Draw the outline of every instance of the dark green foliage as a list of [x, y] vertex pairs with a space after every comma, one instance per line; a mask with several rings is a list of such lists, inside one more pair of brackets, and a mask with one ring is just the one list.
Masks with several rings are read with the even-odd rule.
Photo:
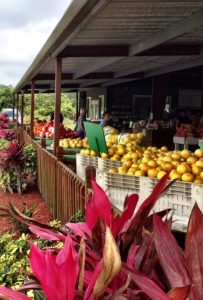
[[[49, 119], [50, 114], [54, 111], [54, 94], [38, 94], [36, 95], [35, 96], [35, 118], [43, 120], [44, 119]], [[65, 94], [64, 92], [61, 96], [61, 112], [65, 118], [69, 119], [73, 119], [75, 111], [76, 103], [76, 95], [75, 93], [71, 93]], [[26, 95], [25, 98], [25, 115], [26, 119], [30, 119], [30, 95]]]
[[75, 215], [71, 216], [70, 221], [71, 223], [84, 222], [85, 222], [85, 217], [83, 213], [79, 210]]
[[4, 108], [12, 108], [13, 106], [13, 88], [12, 86], [8, 86], [0, 85], [0, 111]]

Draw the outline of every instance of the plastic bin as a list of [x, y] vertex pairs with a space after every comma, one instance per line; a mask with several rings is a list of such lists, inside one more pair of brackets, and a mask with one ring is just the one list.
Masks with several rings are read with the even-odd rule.
[[108, 159], [98, 158], [98, 170], [101, 171], [107, 171], [107, 173], [109, 169], [113, 168], [117, 168], [122, 165], [122, 162], [120, 161], [115, 161]]
[[[203, 210], [203, 185], [199, 184], [187, 183], [179, 181], [176, 181], [171, 187], [167, 193], [158, 200], [154, 208], [155, 212], [169, 208], [174, 209], [174, 215], [173, 219], [176, 221], [173, 224], [173, 229], [180, 231], [186, 231], [190, 214], [196, 201], [202, 212]], [[158, 180], [149, 178], [150, 182], [150, 193]]]
[[[178, 231], [185, 232], [187, 229], [188, 221], [193, 207], [196, 201], [201, 210], [203, 211], [203, 185], [199, 184], [187, 183], [179, 181], [176, 181], [170, 188], [166, 194], [159, 198], [156, 204], [153, 209], [153, 212], [156, 212], [170, 208], [174, 210], [173, 223], [172, 228]], [[158, 180], [147, 177], [140, 177], [125, 175], [106, 173], [101, 171], [97, 171], [97, 181], [104, 190], [106, 190], [110, 200], [112, 204], [122, 211], [124, 202], [126, 197], [136, 192], [139, 196], [139, 200], [137, 205], [137, 209], [141, 205], [146, 198], [150, 195], [154, 187]]]
[[85, 170], [87, 166], [92, 166], [96, 168], [97, 170], [98, 166], [98, 158], [93, 156], [84, 155], [78, 154], [76, 154], [76, 173], [84, 182], [85, 180]]
[[[101, 171], [97, 171], [97, 175], [96, 178], [97, 182], [106, 192], [112, 204], [122, 211], [123, 210], [124, 202], [127, 196], [129, 196], [134, 193], [138, 194], [139, 196], [139, 200], [137, 206], [138, 207], [145, 199], [148, 195], [149, 187], [147, 187], [148, 183], [147, 178], [143, 177], [138, 177], [134, 176], [117, 174], [107, 173]], [[139, 192], [142, 191], [142, 193]]]

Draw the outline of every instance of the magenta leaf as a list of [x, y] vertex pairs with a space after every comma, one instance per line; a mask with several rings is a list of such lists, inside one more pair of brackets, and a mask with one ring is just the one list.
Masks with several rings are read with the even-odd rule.
[[128, 267], [124, 262], [123, 265], [122, 270], [126, 275], [130, 274], [131, 278], [132, 281], [152, 300], [168, 300], [170, 299], [164, 291], [162, 291], [160, 287], [144, 274], [139, 272], [137, 272]]
[[132, 217], [136, 206], [139, 198], [138, 195], [134, 194], [129, 197], [128, 198], [126, 202], [125, 208], [121, 216], [116, 218], [113, 221], [112, 219], [112, 224], [111, 228], [114, 238], [116, 238], [121, 231], [128, 220]]
[[92, 234], [91, 230], [89, 228], [86, 223], [80, 222], [76, 223], [66, 223], [66, 226], [72, 230], [77, 235], [81, 237], [85, 237], [83, 238], [90, 237], [91, 239]]
[[153, 190], [150, 196], [142, 203], [137, 212], [130, 223], [127, 229], [126, 228], [126, 233], [123, 237], [123, 246], [122, 253], [125, 260], [126, 258], [126, 254], [128, 251], [132, 243], [136, 244], [140, 244], [142, 240], [142, 233], [143, 227], [145, 223], [147, 220], [149, 214], [159, 197], [163, 191], [165, 187], [167, 179], [168, 179], [168, 175], [165, 175], [156, 185]]
[[[86, 273], [86, 274], [85, 278], [89, 277], [89, 281], [90, 279], [91, 278], [91, 280], [87, 288], [84, 296], [84, 300], [88, 300], [91, 299], [91, 295], [90, 297], [92, 291], [94, 287], [98, 277], [102, 269], [103, 263], [103, 258], [102, 258], [97, 265], [93, 273], [94, 274]], [[91, 274], [92, 278], [90, 277]]]
[[44, 239], [51, 240], [60, 240], [64, 242], [65, 242], [66, 237], [61, 234], [56, 233], [51, 231], [47, 229], [40, 228], [34, 225], [30, 225], [32, 226], [29, 226], [29, 230], [33, 233], [39, 236]]
[[64, 299], [69, 300], [73, 300], [75, 296], [75, 286], [78, 274], [78, 270], [77, 253], [73, 247], [71, 238], [67, 235], [64, 247], [57, 255], [53, 254], [48, 250], [45, 252], [41, 251], [38, 247], [33, 244], [31, 246], [30, 256], [30, 260], [31, 268], [41, 284], [43, 290], [48, 300], [60, 300]]
[[85, 212], [86, 218], [86, 222], [89, 228], [92, 230], [97, 223], [98, 222], [98, 218], [101, 218], [102, 222], [110, 227], [111, 220], [112, 218], [111, 205], [109, 200], [106, 194], [102, 188], [97, 184], [95, 180], [91, 180], [93, 190], [93, 194], [92, 198], [90, 202], [86, 204], [86, 214]]
[[140, 246], [138, 245], [134, 245], [132, 244], [129, 250], [127, 259], [127, 263], [130, 267], [134, 268], [136, 260], [136, 257], [138, 252], [140, 248]]
[[160, 263], [163, 269], [170, 284], [172, 289], [179, 287], [183, 287], [187, 286], [191, 284], [189, 278], [185, 260], [183, 254], [176, 241], [174, 237], [170, 231], [160, 218], [160, 217], [154, 214], [154, 232], [155, 236], [154, 238], [157, 252]]
[[[21, 293], [7, 288], [3, 286], [0, 286], [0, 300], [1, 298], [7, 300], [5, 299], [12, 300], [29, 300], [32, 298], [30, 298], [25, 295]], [[1, 296], [8, 296], [8, 298], [4, 298]]]
[[197, 291], [198, 299], [203, 299], [203, 216], [197, 204], [195, 204], [192, 211], [189, 222], [187, 235], [186, 236], [185, 251], [185, 255], [190, 275]]

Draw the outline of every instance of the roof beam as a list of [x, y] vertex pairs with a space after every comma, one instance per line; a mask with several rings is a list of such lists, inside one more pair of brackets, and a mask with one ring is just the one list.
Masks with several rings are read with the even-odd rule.
[[[40, 73], [36, 75], [33, 79], [35, 81], [40, 80], [44, 81], [42, 80], [53, 80], [54, 82], [55, 78], [55, 73]], [[62, 75], [62, 80], [66, 80], [73, 79], [73, 74], [71, 73], [65, 73], [63, 74]]]
[[113, 57], [128, 56], [129, 52], [129, 48], [128, 45], [95, 45], [91, 46], [87, 45], [81, 46], [83, 45], [77, 46], [78, 45], [74, 46], [68, 46], [63, 50], [62, 50], [58, 56], [58, 57], [62, 58], [73, 57]]
[[[46, 90], [50, 89], [50, 85], [48, 84], [35, 84], [35, 90], [43, 90], [48, 89]], [[31, 90], [31, 85], [26, 85], [20, 90]]]
[[103, 83], [109, 80], [107, 79], [99, 79], [97, 80], [92, 80], [91, 82], [91, 80], [87, 82], [81, 84], [80, 87], [80, 88], [91, 87], [95, 86], [99, 86]]
[[203, 58], [201, 55], [200, 57], [186, 61], [182, 61], [178, 63], [170, 64], [156, 69], [151, 71], [146, 71], [145, 76], [146, 77], [150, 77], [167, 73], [175, 72], [176, 71], [188, 69], [196, 67], [203, 66]]
[[82, 77], [90, 73], [98, 72], [99, 69], [103, 69], [102, 68], [112, 64], [113, 63], [123, 58], [121, 57], [108, 57], [110, 58], [105, 58], [101, 60], [102, 59], [98, 59], [98, 61], [92, 64], [89, 64], [83, 67], [83, 69], [77, 73], [74, 74], [74, 79], [77, 79]]
[[130, 74], [127, 75], [116, 77], [122, 79], [123, 78], [127, 79], [128, 78], [143, 78], [145, 73], [140, 71], [141, 72], [137, 72]]
[[79, 87], [80, 85], [79, 84], [75, 84], [71, 83], [73, 84], [69, 83], [65, 83], [61, 85], [61, 89], [67, 89], [65, 88], [70, 89], [80, 88]]
[[140, 79], [138, 78], [123, 78], [121, 79], [114, 79], [105, 83], [101, 84], [101, 87], [105, 87], [115, 85], [124, 83], [134, 81]]
[[165, 44], [157, 46], [142, 52], [136, 55], [139, 56], [178, 56], [200, 55], [201, 51], [201, 47], [200, 45], [192, 44]]
[[161, 30], [150, 37], [143, 40], [137, 43], [130, 47], [129, 52], [129, 56], [133, 56], [145, 51], [176, 38], [176, 37], [181, 36], [203, 25], [203, 9], [198, 12], [193, 14], [189, 17], [182, 20], [168, 27]]
[[106, 79], [113, 79], [114, 76], [113, 72], [92, 72], [94, 73], [90, 73], [80, 77], [77, 79], [103, 79], [101, 80]]

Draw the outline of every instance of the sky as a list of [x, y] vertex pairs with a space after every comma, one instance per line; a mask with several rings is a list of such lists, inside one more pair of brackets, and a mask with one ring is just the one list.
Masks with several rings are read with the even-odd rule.
[[15, 86], [22, 77], [50, 35], [70, 4], [72, 0], [0, 0], [0, 84]]

